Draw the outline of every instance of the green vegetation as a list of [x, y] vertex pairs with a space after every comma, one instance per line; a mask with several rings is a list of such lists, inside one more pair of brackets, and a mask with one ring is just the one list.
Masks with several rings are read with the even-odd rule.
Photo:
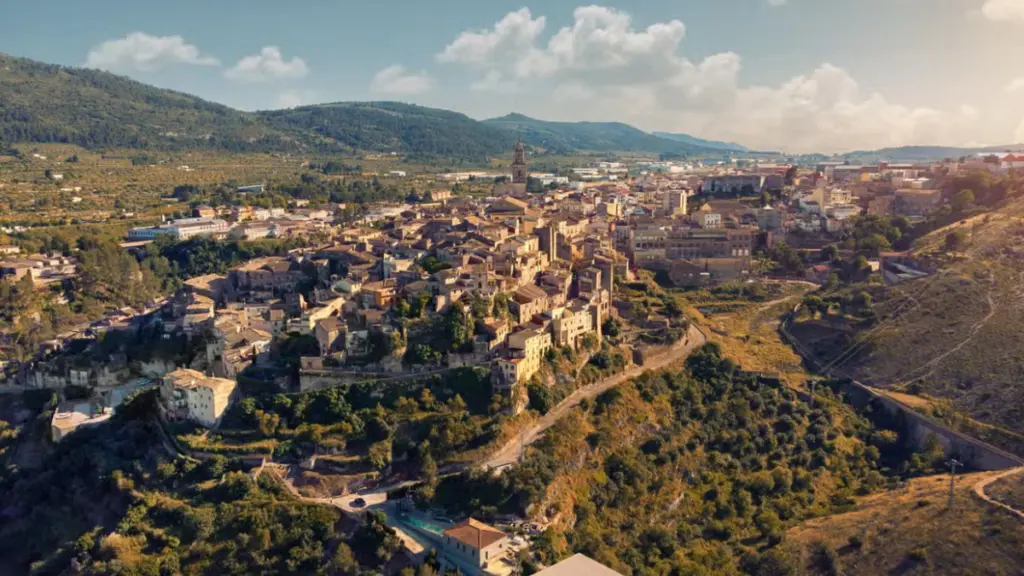
[[[507, 153], [519, 135], [536, 148], [559, 154], [583, 151], [624, 151], [677, 155], [717, 152], [716, 148], [658, 137], [620, 123], [564, 123], [544, 122], [517, 115], [480, 122], [459, 113], [394, 102], [358, 102], [305, 106], [294, 109], [247, 113], [181, 93], [160, 89], [102, 71], [56, 66], [0, 54], [0, 142], [37, 142], [75, 144], [89, 149], [120, 148], [158, 150], [213, 149], [235, 152], [285, 152], [352, 153], [358, 151], [395, 152], [413, 159], [453, 159], [452, 166]], [[326, 174], [349, 173], [356, 168], [323, 164], [316, 167]], [[153, 163], [148, 154], [139, 156], [138, 165]]]
[[542, 561], [549, 562], [580, 551], [624, 573], [757, 573], [774, 561], [774, 550], [782, 540], [786, 526], [808, 518], [852, 509], [855, 495], [874, 492], [899, 474], [929, 473], [937, 456], [933, 451], [908, 459], [895, 432], [884, 430], [855, 414], [825, 387], [820, 390], [812, 405], [800, 399], [793, 390], [742, 372], [711, 343], [690, 357], [685, 372], [648, 373], [585, 404], [584, 409], [560, 422], [530, 451], [523, 465], [502, 476], [469, 473], [417, 488], [413, 493], [421, 504], [445, 506], [485, 518], [511, 512], [557, 519], [537, 544]]
[[8, 142], [50, 142], [76, 144], [88, 148], [182, 149], [187, 148], [215, 148], [236, 151], [297, 150], [294, 140], [283, 138], [292, 134], [270, 128], [257, 117], [177, 92], [160, 89], [105, 72], [51, 65], [0, 54], [0, 140]]
[[[1021, 453], [1021, 441], [996, 430], [1003, 428], [1018, 435], [1024, 434], [1019, 415], [1021, 404], [1016, 369], [1024, 360], [1015, 338], [1024, 322], [1024, 311], [1018, 303], [1019, 280], [1023, 271], [1020, 255], [1024, 253], [1024, 231], [1019, 222], [1024, 213], [1024, 204], [1012, 195], [998, 211], [973, 216], [916, 239], [914, 257], [924, 269], [938, 270], [933, 276], [891, 286], [857, 283], [820, 296], [830, 307], [827, 315], [819, 308], [820, 319], [800, 318], [789, 331], [822, 362], [830, 362], [849, 350], [849, 355], [838, 367], [846, 375], [881, 388], [952, 402], [942, 413], [958, 415], [941, 420], [961, 423], [961, 431], [981, 437], [1009, 451]], [[986, 187], [976, 182], [969, 184], [987, 192], [975, 196], [989, 198], [1006, 183]]]
[[298, 502], [266, 474], [256, 479], [240, 471], [238, 464], [217, 456], [204, 462], [175, 456], [164, 448], [154, 414], [156, 398], [151, 392], [137, 398], [106, 425], [80, 430], [57, 446], [40, 469], [19, 471], [0, 482], [0, 502], [7, 518], [0, 528], [0, 552], [8, 569], [36, 574], [61, 574], [74, 562], [92, 574], [147, 574], [170, 573], [203, 574], [297, 573], [320, 574], [333, 569], [329, 552], [339, 539], [333, 530], [339, 514], [334, 509]]
[[394, 461], [415, 474], [417, 463], [425, 455], [439, 462], [448, 462], [460, 457], [464, 452], [482, 447], [498, 437], [505, 417], [498, 414], [504, 406], [502, 401], [492, 395], [488, 372], [465, 367], [442, 376], [436, 375], [389, 387], [382, 398], [377, 392], [378, 385], [372, 382], [297, 394], [271, 394], [246, 398], [233, 407], [216, 433], [204, 435], [200, 431], [184, 426], [179, 435], [180, 441], [195, 451], [230, 455], [271, 454], [276, 458], [300, 459], [316, 453], [355, 457], [354, 473], [382, 470]]
[[367, 103], [338, 103], [259, 113], [260, 117], [271, 126], [284, 130], [301, 130], [352, 149], [407, 153], [415, 156], [436, 157], [481, 158], [490, 155], [505, 153], [512, 147], [514, 141], [510, 133], [483, 124], [459, 113], [393, 102], [371, 102]]
[[604, 152], [624, 151], [673, 154], [682, 155], [714, 151], [713, 147], [655, 136], [625, 124], [613, 122], [579, 122], [575, 123], [542, 121], [519, 114], [510, 114], [503, 117], [485, 120], [484, 124], [512, 132], [521, 137], [524, 141], [556, 154], [580, 150]]

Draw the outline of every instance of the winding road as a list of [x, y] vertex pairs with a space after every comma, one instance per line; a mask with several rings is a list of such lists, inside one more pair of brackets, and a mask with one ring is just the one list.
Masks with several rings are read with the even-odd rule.
[[523, 457], [526, 447], [533, 443], [542, 436], [544, 432], [565, 416], [585, 399], [591, 399], [649, 370], [658, 370], [689, 356], [693, 351], [706, 343], [707, 339], [704, 333], [691, 324], [686, 337], [669, 349], [649, 358], [643, 366], [637, 366], [581, 389], [577, 390], [539, 420], [534, 425], [520, 433], [517, 438], [509, 442], [490, 458], [478, 465], [487, 470], [501, 469], [515, 464]]

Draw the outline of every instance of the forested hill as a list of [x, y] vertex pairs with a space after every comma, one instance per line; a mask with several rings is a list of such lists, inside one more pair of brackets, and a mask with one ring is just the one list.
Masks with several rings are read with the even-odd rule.
[[513, 132], [518, 135], [525, 141], [552, 151], [563, 152], [582, 150], [605, 152], [616, 151], [627, 151], [685, 155], [707, 153], [721, 151], [709, 146], [704, 146], [691, 142], [684, 142], [658, 137], [623, 123], [611, 122], [554, 122], [539, 120], [520, 114], [510, 114], [503, 117], [484, 120], [486, 124]]
[[622, 123], [580, 123], [544, 122], [516, 114], [481, 122], [455, 112], [392, 102], [336, 103], [253, 113], [240, 111], [179, 92], [162, 89], [102, 71], [59, 66], [0, 54], [0, 142], [70, 143], [93, 149], [126, 148], [167, 150], [212, 149], [241, 152], [301, 152], [341, 153], [355, 151], [388, 152], [421, 157], [442, 157], [478, 160], [510, 151], [516, 137], [539, 149], [555, 153], [630, 151], [654, 154], [687, 155], [716, 152], [713, 148], [660, 138]]
[[295, 143], [282, 139], [283, 133], [271, 129], [258, 117], [181, 93], [157, 88], [106, 72], [57, 66], [0, 54], [0, 140], [7, 142], [53, 142], [77, 144], [89, 148], [106, 148], [110, 147], [175, 149], [186, 148], [220, 148], [242, 151], [287, 148]]
[[511, 132], [489, 126], [456, 112], [393, 102], [348, 102], [299, 107], [295, 109], [260, 112], [258, 116], [276, 129], [316, 135], [328, 141], [342, 144], [352, 149], [403, 153], [427, 156], [440, 156], [469, 158], [500, 154], [510, 151], [516, 138]]

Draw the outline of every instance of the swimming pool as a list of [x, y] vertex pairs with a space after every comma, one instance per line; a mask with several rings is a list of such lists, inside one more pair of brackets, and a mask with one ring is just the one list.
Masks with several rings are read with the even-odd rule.
[[406, 523], [413, 527], [435, 535], [443, 538], [443, 531], [450, 526], [417, 517], [411, 516], [405, 516], [400, 519]]

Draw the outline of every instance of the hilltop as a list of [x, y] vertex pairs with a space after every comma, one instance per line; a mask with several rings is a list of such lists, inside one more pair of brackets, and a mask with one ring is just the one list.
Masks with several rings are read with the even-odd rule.
[[477, 157], [503, 154], [512, 148], [516, 139], [511, 133], [479, 122], [456, 112], [393, 102], [342, 102], [283, 110], [259, 112], [255, 115], [269, 126], [282, 131], [316, 135], [324, 140], [355, 150], [404, 153], [427, 156]]
[[664, 139], [671, 140], [705, 148], [720, 149], [726, 151], [745, 152], [749, 152], [750, 149], [740, 144], [732, 142], [724, 142], [704, 139], [695, 137], [688, 134], [653, 131], [653, 135]]
[[838, 158], [849, 161], [869, 163], [881, 161], [897, 161], [910, 162], [939, 161], [949, 158], [955, 159], [980, 154], [995, 154], [1022, 150], [1021, 144], [1008, 144], [1003, 145], [980, 147], [926, 146], [923, 145], [892, 147], [875, 150], [862, 150], [850, 152], [842, 155]]
[[516, 114], [481, 122], [456, 112], [394, 102], [342, 102], [271, 111], [245, 112], [179, 92], [158, 88], [107, 72], [48, 64], [0, 54], [0, 141], [72, 144], [95, 150], [117, 148], [160, 150], [203, 149], [236, 152], [289, 152], [352, 153], [357, 151], [394, 153], [419, 157], [443, 157], [478, 160], [506, 153], [518, 137], [537, 149], [562, 155], [586, 151], [684, 155], [721, 152], [716, 147], [661, 138], [622, 123], [544, 122]]
[[296, 146], [287, 133], [271, 129], [258, 117], [182, 93], [158, 88], [105, 72], [53, 65], [0, 54], [0, 140], [7, 142], [46, 142], [75, 144], [90, 148], [222, 148], [237, 151], [278, 150]]
[[645, 152], [680, 155], [719, 152], [715, 147], [667, 139], [650, 134], [626, 124], [615, 122], [558, 122], [539, 120], [521, 114], [513, 113], [503, 117], [484, 120], [485, 124], [513, 132], [527, 142], [554, 151], [567, 151], [578, 150], [608, 152], [616, 151]]

